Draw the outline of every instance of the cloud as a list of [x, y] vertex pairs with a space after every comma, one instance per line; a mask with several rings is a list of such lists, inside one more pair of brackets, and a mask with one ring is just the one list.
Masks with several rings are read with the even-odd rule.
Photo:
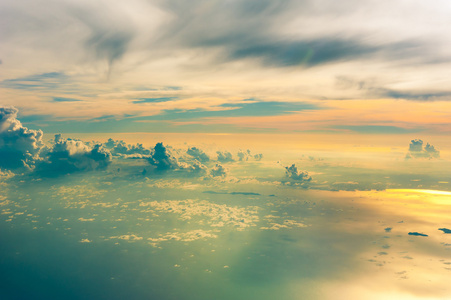
[[43, 134], [41, 130], [31, 130], [23, 126], [17, 118], [18, 109], [11, 107], [0, 107], [0, 167], [8, 169], [15, 169], [23, 167], [32, 167], [35, 161], [38, 157], [40, 151], [43, 146], [42, 138]]
[[114, 62], [122, 58], [127, 51], [133, 39], [136, 35], [136, 30], [133, 26], [131, 16], [127, 14], [125, 10], [119, 6], [115, 5], [107, 5], [107, 3], [92, 3], [91, 5], [85, 6], [80, 5], [71, 7], [68, 7], [71, 15], [79, 20], [82, 25], [89, 30], [89, 35], [84, 41], [84, 49], [98, 60], [105, 60], [111, 68]]
[[136, 158], [140, 157], [143, 158], [151, 154], [151, 150], [146, 148], [141, 144], [137, 143], [136, 145], [131, 145], [121, 140], [114, 140], [111, 138], [109, 138], [108, 141], [103, 144], [104, 147], [110, 151], [113, 156], [117, 156], [126, 155], [130, 156], [131, 155]]
[[190, 164], [186, 163], [183, 162], [178, 164], [181, 171], [184, 171], [197, 176], [201, 176], [206, 174], [207, 172], [207, 167], [197, 160], [193, 160], [195, 161]]
[[266, 41], [252, 45], [236, 45], [229, 57], [231, 59], [256, 58], [260, 59], [265, 65], [284, 67], [300, 65], [304, 65], [308, 67], [340, 61], [351, 60], [372, 56], [383, 49], [377, 47], [364, 44], [357, 39], [344, 39], [324, 37], [322, 38], [309, 40], [289, 41], [280, 40]]
[[[223, 204], [217, 204], [210, 201], [188, 199], [190, 200], [173, 200], [155, 201], [147, 202], [141, 201], [139, 207], [143, 208], [143, 212], [149, 213], [155, 211], [159, 213], [165, 213], [176, 214], [180, 220], [205, 223], [218, 228], [226, 226], [230, 226], [238, 230], [242, 230], [246, 228], [255, 226], [259, 222], [258, 209], [255, 207], [242, 207]], [[204, 221], [199, 220], [199, 217], [205, 217]]]
[[415, 140], [411, 140], [411, 142], [409, 146], [409, 152], [406, 156], [406, 159], [417, 158], [426, 158], [430, 159], [435, 158], [440, 158], [440, 151], [439, 151], [432, 145], [428, 143], [427, 143], [425, 147], [423, 149], [423, 141], [420, 139], [413, 139]]
[[225, 103], [205, 109], [204, 108], [186, 109], [171, 109], [163, 110], [160, 114], [149, 116], [136, 118], [136, 120], [159, 120], [161, 121], [201, 119], [219, 117], [235, 117], [258, 116], [273, 116], [294, 114], [296, 112], [307, 110], [318, 110], [322, 107], [309, 103], [301, 102], [264, 101], [256, 99], [246, 99], [238, 102], [230, 103]]
[[135, 104], [147, 103], [151, 103], [166, 102], [178, 99], [178, 97], [160, 97], [158, 98], [136, 98], [138, 99], [131, 102]]
[[239, 161], [247, 161], [252, 158], [253, 158], [257, 161], [259, 161], [263, 158], [263, 154], [258, 154], [252, 155], [250, 150], [248, 148], [246, 151], [240, 150], [239, 151], [237, 154]]
[[186, 153], [191, 156], [200, 161], [201, 162], [208, 162], [210, 159], [207, 154], [206, 154], [200, 149], [196, 147], [190, 147], [187, 151]]
[[43, 175], [50, 176], [57, 176], [82, 171], [105, 170], [112, 161], [112, 157], [110, 152], [103, 148], [101, 144], [96, 144], [91, 146], [79, 140], [67, 139], [62, 138], [60, 134], [56, 134], [55, 137], [53, 147], [49, 149], [44, 158], [44, 160], [37, 165], [36, 172]]
[[409, 232], [408, 235], [415, 236], [429, 237], [427, 236], [429, 235], [421, 233], [417, 232]]
[[299, 171], [295, 164], [293, 164], [289, 167], [285, 167], [286, 171], [286, 177], [288, 177], [290, 179], [297, 181], [308, 182], [312, 180], [313, 179], [309, 176], [307, 171]]
[[239, 161], [246, 161], [251, 157], [250, 152], [250, 150], [245, 151], [241, 150], [239, 150], [239, 152], [237, 154]]
[[[363, 92], [363, 95], [370, 98], [384, 98], [400, 99], [418, 101], [448, 101], [451, 97], [451, 91], [437, 90], [417, 90], [400, 90], [386, 87], [377, 83], [374, 79], [368, 80], [364, 79], [360, 80], [346, 76], [336, 76], [335, 81], [335, 87], [341, 90], [355, 90]], [[358, 96], [359, 100], [362, 96], [362, 95]]]
[[437, 229], [439, 230], [446, 234], [451, 234], [451, 230], [446, 228], [441, 228]]
[[[161, 2], [161, 7], [173, 15], [178, 16], [164, 28], [159, 42], [163, 44], [174, 45], [184, 49], [202, 49], [209, 48], [218, 52], [215, 62], [251, 59], [264, 65], [278, 67], [302, 66], [311, 67], [338, 62], [374, 59], [397, 61], [412, 59], [421, 63], [433, 63], [439, 60], [448, 60], [437, 48], [446, 47], [441, 38], [430, 34], [419, 34], [421, 30], [437, 34], [433, 26], [423, 25], [418, 33], [405, 30], [407, 24], [417, 28], [415, 16], [430, 18], [431, 14], [425, 13], [425, 7], [419, 6], [413, 9], [403, 3], [395, 4], [396, 9], [383, 3], [351, 1], [345, 1], [339, 6], [333, 1], [323, 1], [322, 5], [316, 5], [314, 1], [282, 1], [274, 2], [257, 0], [209, 3], [208, 5], [203, 1], [190, 1], [189, 6], [175, 0]], [[409, 10], [412, 14], [387, 18], [386, 13], [388, 9], [395, 11]], [[435, 43], [425, 41], [424, 35], [435, 39]]]
[[148, 160], [151, 165], [155, 166], [158, 171], [164, 171], [172, 169], [176, 169], [180, 167], [179, 166], [178, 162], [175, 157], [172, 156], [169, 150], [168, 150], [161, 142], [156, 144]]
[[81, 100], [72, 98], [58, 97], [54, 97], [53, 100], [55, 102], [78, 102], [83, 100]]
[[236, 195], [253, 196], [261, 196], [261, 194], [260, 193], [250, 192], [225, 192], [209, 191], [205, 191], [202, 193], [211, 194], [229, 195]]
[[1, 170], [0, 168], [0, 181], [13, 177], [14, 175], [11, 171], [7, 170]]
[[445, 100], [449, 100], [451, 97], [451, 91], [433, 91], [429, 92], [415, 91], [402, 91], [387, 89], [379, 89], [378, 94], [383, 97], [388, 97], [396, 99], [402, 99], [411, 100], [424, 101]]
[[227, 175], [227, 169], [222, 166], [223, 165], [217, 164], [210, 170], [210, 175], [213, 177], [226, 177]]
[[221, 152], [222, 151], [217, 151], [217, 160], [220, 162], [224, 163], [229, 162], [233, 162], [234, 160], [231, 153], [227, 151]]
[[339, 129], [343, 129], [347, 131], [353, 131], [358, 133], [369, 134], [394, 134], [413, 133], [418, 132], [423, 130], [420, 128], [404, 128], [395, 126], [377, 125], [337, 125], [332, 128]]
[[3, 80], [0, 84], [0, 86], [6, 88], [23, 90], [38, 91], [44, 89], [49, 90], [53, 90], [57, 89], [62, 85], [67, 82], [68, 76], [63, 73], [59, 72], [51, 72], [45, 73], [32, 75], [18, 78], [10, 79]]

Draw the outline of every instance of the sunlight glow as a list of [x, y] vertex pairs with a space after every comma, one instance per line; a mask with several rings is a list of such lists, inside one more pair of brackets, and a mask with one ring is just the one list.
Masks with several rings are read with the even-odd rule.
[[418, 193], [425, 194], [436, 195], [451, 196], [451, 192], [447, 191], [432, 190], [424, 189], [387, 189], [387, 192], [400, 193]]

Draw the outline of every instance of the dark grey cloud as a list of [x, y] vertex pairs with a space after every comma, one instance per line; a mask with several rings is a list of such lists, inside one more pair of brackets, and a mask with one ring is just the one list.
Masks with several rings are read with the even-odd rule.
[[23, 126], [17, 118], [18, 109], [11, 107], [0, 107], [0, 168], [15, 169], [23, 167], [31, 168], [38, 157], [39, 153], [43, 146], [42, 138], [44, 133], [40, 130], [31, 130]]
[[446, 234], [451, 234], [451, 229], [444, 228], [440, 228], [437, 230], [439, 230]]
[[398, 99], [412, 100], [421, 101], [425, 101], [446, 100], [451, 100], [451, 91], [421, 92], [423, 91], [400, 91], [388, 89], [379, 89], [377, 93], [383, 97]]
[[444, 101], [451, 100], [451, 91], [443, 90], [399, 90], [385, 87], [374, 80], [366, 79], [358, 79], [345, 76], [335, 76], [335, 87], [341, 90], [351, 90], [360, 91], [364, 97], [375, 98], [384, 98], [399, 99], [417, 101]]
[[253, 196], [261, 196], [261, 194], [260, 193], [250, 192], [226, 192], [208, 191], [204, 191], [203, 193], [209, 194], [224, 195], [236, 195]]
[[[159, 1], [161, 7], [177, 17], [163, 29], [163, 33], [159, 43], [189, 48], [208, 48], [221, 50], [221, 56], [216, 59], [222, 62], [245, 59], [256, 59], [265, 65], [280, 67], [299, 66], [311, 67], [329, 63], [370, 59], [377, 59], [393, 61], [408, 61], [415, 63], [433, 63], [450, 61], [450, 57], [442, 55], [432, 43], [419, 36], [412, 37], [404, 34], [391, 41], [382, 42], [369, 38], [369, 35], [381, 34], [378, 29], [363, 31], [353, 30], [339, 23], [338, 19], [358, 23], [362, 22], [362, 15], [369, 15], [365, 20], [380, 23], [378, 14], [382, 12], [379, 5], [373, 4], [378, 12], [373, 13], [367, 9], [361, 11], [361, 15], [354, 13], [356, 7], [362, 7], [364, 3], [356, 1], [347, 1], [340, 6], [332, 1], [324, 1], [323, 5], [319, 5], [314, 1], [280, 1], [274, 2], [253, 0], [241, 1], [219, 2], [192, 1], [185, 3], [174, 1]], [[303, 21], [298, 34], [284, 34], [280, 27], [299, 20]], [[320, 27], [325, 25], [316, 23], [312, 17], [314, 16], [328, 24], [332, 24], [333, 28], [325, 28], [312, 35], [307, 27]]]
[[358, 59], [372, 56], [383, 49], [362, 44], [356, 40], [343, 40], [325, 37], [317, 40], [293, 41], [272, 41], [266, 44], [257, 44], [233, 49], [229, 56], [230, 59], [256, 58], [261, 60], [266, 65], [283, 67], [301, 65], [309, 67], [333, 62]]
[[415, 236], [429, 237], [427, 236], [429, 235], [421, 233], [417, 232], [409, 232], [408, 235]]

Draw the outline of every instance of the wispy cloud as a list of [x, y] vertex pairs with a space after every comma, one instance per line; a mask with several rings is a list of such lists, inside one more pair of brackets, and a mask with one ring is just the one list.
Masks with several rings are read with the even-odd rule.
[[45, 89], [48, 90], [52, 90], [57, 88], [63, 83], [67, 82], [68, 77], [64, 73], [56, 72], [51, 72], [49, 73], [37, 74], [24, 77], [3, 80], [0, 84], [1, 87], [13, 89], [26, 90], [41, 90]]
[[131, 102], [135, 104], [148, 103], [152, 103], [165, 102], [172, 101], [178, 99], [178, 97], [159, 97], [155, 98], [139, 98], [136, 100], [135, 100]]
[[77, 99], [73, 98], [59, 97], [58, 97], [54, 97], [53, 100], [55, 102], [71, 102], [84, 101], [82, 100]]

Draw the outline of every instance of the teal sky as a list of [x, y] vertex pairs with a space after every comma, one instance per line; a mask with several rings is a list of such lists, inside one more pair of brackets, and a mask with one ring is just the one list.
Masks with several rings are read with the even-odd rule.
[[0, 300], [92, 300], [302, 300], [437, 300], [450, 299], [451, 241], [451, 52], [451, 2], [444, 0], [431, 1], [407, 0], [385, 1], [365, 0], [127, 0], [1, 0], [0, 13]]

